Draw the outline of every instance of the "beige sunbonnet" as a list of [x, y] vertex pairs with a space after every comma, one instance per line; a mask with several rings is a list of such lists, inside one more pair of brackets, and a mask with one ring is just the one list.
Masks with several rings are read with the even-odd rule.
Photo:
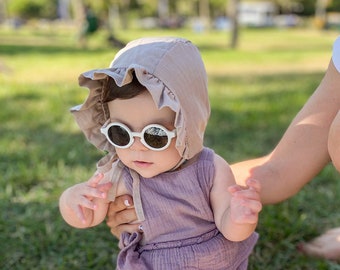
[[[84, 103], [72, 108], [71, 110], [79, 126], [89, 141], [98, 148], [108, 152], [108, 155], [101, 159], [97, 165], [98, 171], [106, 174], [111, 171], [110, 178], [114, 183], [110, 199], [114, 199], [116, 193], [115, 191], [118, 184], [114, 180], [119, 179], [121, 168], [117, 159], [114, 147], [106, 140], [105, 136], [101, 134], [100, 129], [110, 117], [107, 105], [102, 99], [103, 89], [107, 76], [111, 76], [119, 87], [132, 82], [132, 73], [134, 72], [139, 82], [148, 89], [158, 109], [169, 106], [176, 114], [174, 125], [176, 129], [176, 148], [183, 159], [189, 159], [193, 157], [203, 149], [203, 137], [210, 113], [210, 107], [207, 86], [207, 77], [204, 65], [197, 47], [186, 39], [173, 37], [159, 37], [157, 38], [141, 38], [128, 43], [126, 47], [118, 52], [108, 68], [91, 70], [80, 75], [79, 80], [79, 85], [89, 88], [89, 95]], [[143, 218], [141, 207], [139, 191], [139, 178], [136, 172], [132, 172], [134, 179], [134, 200], [139, 219]]]

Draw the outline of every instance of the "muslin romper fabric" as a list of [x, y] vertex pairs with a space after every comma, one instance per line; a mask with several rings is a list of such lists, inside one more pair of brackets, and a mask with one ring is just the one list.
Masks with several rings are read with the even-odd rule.
[[[118, 180], [122, 180], [133, 197], [137, 217], [143, 226], [144, 233], [122, 234], [120, 241], [121, 250], [117, 259], [117, 269], [131, 270], [204, 269], [246, 269], [249, 256], [257, 240], [257, 234], [253, 233], [249, 238], [241, 242], [230, 242], [217, 230], [214, 220], [209, 197], [215, 170], [213, 162], [213, 151], [203, 147], [204, 134], [210, 114], [207, 74], [198, 48], [186, 39], [174, 37], [151, 37], [138, 39], [130, 42], [116, 54], [108, 68], [91, 70], [79, 75], [79, 85], [89, 88], [89, 94], [85, 102], [71, 109], [76, 121], [88, 140], [99, 149], [109, 153], [97, 163], [97, 170], [113, 181], [113, 186], [108, 194], [109, 200], [114, 200], [117, 194]], [[145, 179], [130, 170], [119, 161], [115, 149], [100, 131], [101, 127], [114, 116], [110, 114], [107, 104], [102, 97], [109, 77], [113, 79], [119, 88], [132, 82], [133, 75], [149, 91], [158, 109], [168, 107], [176, 113], [174, 125], [176, 129], [176, 148], [183, 161], [198, 157], [196, 161], [178, 170], [166, 172], [151, 178]]]
[[[195, 162], [179, 170], [167, 172], [151, 178], [146, 179], [140, 176], [140, 192], [143, 211], [146, 219], [142, 222], [144, 233], [122, 234], [119, 245], [121, 249], [117, 261], [117, 269], [165, 270], [170, 269], [211, 269], [215, 270], [236, 269], [247, 269], [248, 258], [257, 240], [258, 236], [255, 232], [247, 239], [241, 242], [232, 242], [228, 240], [217, 230], [209, 200], [209, 196], [214, 175], [214, 153], [212, 149], [204, 148]], [[129, 192], [133, 193], [133, 179], [129, 172], [129, 169], [125, 167], [122, 174], [122, 178]]]

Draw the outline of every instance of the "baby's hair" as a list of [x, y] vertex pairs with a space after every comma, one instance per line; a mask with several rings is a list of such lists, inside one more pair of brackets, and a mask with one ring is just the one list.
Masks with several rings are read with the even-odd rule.
[[131, 83], [124, 85], [121, 87], [117, 86], [114, 79], [108, 76], [104, 85], [103, 90], [103, 102], [109, 102], [116, 99], [129, 99], [134, 97], [140, 94], [144, 91], [146, 91], [146, 88], [141, 84], [140, 83], [135, 75], [134, 71], [133, 73], [133, 78], [131, 82]]

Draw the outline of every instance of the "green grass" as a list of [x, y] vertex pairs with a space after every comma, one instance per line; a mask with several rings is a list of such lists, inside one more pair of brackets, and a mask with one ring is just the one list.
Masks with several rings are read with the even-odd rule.
[[[83, 101], [88, 91], [77, 86], [77, 78], [80, 73], [89, 69], [107, 66], [118, 49], [107, 47], [104, 33], [99, 33], [90, 39], [88, 50], [81, 49], [76, 46], [73, 34], [67, 31], [22, 29], [16, 32], [6, 29], [0, 29], [0, 191], [0, 269], [112, 269], [111, 257], [117, 250], [117, 242], [105, 224], [92, 229], [78, 230], [66, 225], [59, 214], [58, 197], [65, 188], [75, 183], [86, 180], [93, 173], [96, 162], [102, 154], [86, 142], [68, 111], [70, 107]], [[331, 55], [331, 45], [338, 33], [332, 32], [317, 32], [305, 29], [285, 30], [270, 30], [248, 30], [241, 33], [240, 49], [234, 50], [227, 49], [228, 35], [218, 32], [195, 34], [188, 30], [177, 31], [138, 31], [134, 30], [116, 33], [120, 38], [126, 41], [145, 35], [179, 35], [191, 39], [200, 49], [208, 70], [212, 114], [206, 134], [206, 145], [212, 147], [228, 161], [233, 162], [265, 154], [271, 150], [278, 141], [289, 123], [317, 86], [323, 75]], [[340, 215], [337, 210], [340, 187], [339, 176], [332, 167], [328, 166], [296, 196], [286, 202], [272, 206], [266, 206], [261, 214], [258, 230], [260, 239], [250, 259], [249, 269], [340, 269], [330, 261], [307, 258], [296, 251], [297, 245], [340, 223]]]

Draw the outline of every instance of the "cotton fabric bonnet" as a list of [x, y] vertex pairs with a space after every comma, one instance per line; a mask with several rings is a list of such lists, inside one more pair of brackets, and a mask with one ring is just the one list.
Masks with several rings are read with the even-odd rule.
[[88, 140], [99, 149], [108, 151], [110, 158], [115, 157], [115, 149], [100, 132], [100, 129], [110, 117], [108, 107], [103, 101], [103, 90], [108, 76], [114, 79], [118, 86], [122, 86], [131, 82], [133, 71], [139, 82], [148, 89], [158, 109], [169, 107], [176, 113], [175, 126], [177, 134], [176, 143], [176, 148], [181, 156], [185, 159], [190, 159], [202, 150], [204, 133], [210, 113], [210, 108], [208, 96], [206, 71], [198, 49], [187, 39], [172, 37], [160, 37], [158, 38], [143, 38], [132, 41], [118, 52], [108, 68], [91, 70], [79, 75], [79, 85], [89, 88], [89, 94], [85, 102], [71, 109], [76, 121]]

